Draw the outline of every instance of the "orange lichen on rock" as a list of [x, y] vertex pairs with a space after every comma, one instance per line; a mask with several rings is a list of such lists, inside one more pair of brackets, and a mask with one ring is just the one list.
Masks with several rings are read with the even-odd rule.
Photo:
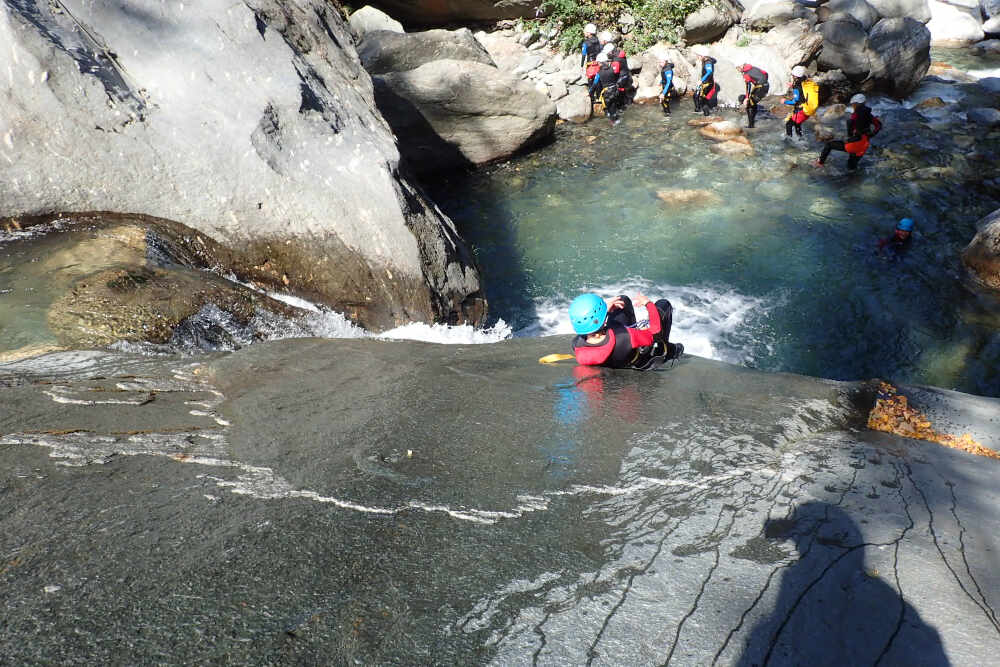
[[923, 413], [909, 406], [907, 398], [897, 392], [896, 387], [881, 381], [875, 404], [869, 414], [867, 425], [870, 429], [893, 433], [905, 437], [926, 440], [981, 456], [1000, 459], [1000, 454], [980, 444], [968, 434], [957, 436], [940, 433], [934, 430], [931, 423]]

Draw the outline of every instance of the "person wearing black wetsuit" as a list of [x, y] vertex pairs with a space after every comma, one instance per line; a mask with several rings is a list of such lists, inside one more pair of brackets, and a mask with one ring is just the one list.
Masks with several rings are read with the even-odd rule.
[[675, 94], [673, 83], [673, 63], [669, 62], [665, 60], [661, 60], [659, 64], [660, 66], [660, 82], [662, 89], [658, 97], [664, 114], [668, 116], [671, 116], [670, 103], [670, 98]]
[[746, 109], [748, 121], [748, 128], [754, 128], [759, 102], [767, 95], [769, 88], [768, 75], [766, 71], [748, 64], [744, 64], [738, 68], [742, 74], [746, 85], [746, 92], [739, 97], [739, 101]]
[[638, 370], [650, 370], [660, 365], [665, 361], [679, 357], [684, 352], [681, 344], [668, 342], [672, 321], [672, 307], [668, 299], [661, 299], [653, 303], [640, 294], [636, 298], [636, 302], [647, 311], [649, 323], [648, 328], [637, 328], [635, 311], [631, 300], [625, 294], [615, 298], [609, 306], [604, 326], [589, 335], [577, 335], [572, 342], [574, 354], [579, 364], [614, 368], [630, 368]]
[[619, 67], [619, 91], [622, 95], [622, 106], [630, 104], [634, 96], [635, 90], [627, 57], [624, 50], [613, 46], [609, 54], [609, 60], [613, 63], [618, 63]]
[[718, 105], [717, 87], [714, 78], [714, 66], [717, 61], [708, 55], [707, 49], [695, 47], [695, 53], [700, 57], [702, 62], [700, 82], [694, 92], [694, 104], [696, 113], [701, 112], [706, 116], [710, 115], [711, 110]]
[[819, 158], [813, 165], [823, 167], [831, 151], [836, 150], [845, 152], [849, 155], [847, 165], [848, 170], [854, 170], [869, 147], [871, 137], [878, 133], [881, 128], [881, 121], [873, 115], [872, 109], [866, 106], [866, 99], [864, 95], [858, 94], [851, 98], [853, 109], [847, 121], [847, 137], [845, 141], [837, 140], [826, 142]]
[[585, 67], [588, 62], [594, 61], [601, 50], [601, 45], [596, 35], [596, 26], [593, 24], [587, 24], [584, 29], [584, 38], [581, 44], [581, 67]]
[[590, 92], [592, 99], [599, 99], [603, 105], [607, 116], [614, 124], [620, 120], [621, 110], [621, 97], [618, 84], [619, 76], [614, 70], [606, 54], [602, 53], [598, 55], [597, 60], [600, 64], [600, 68], [591, 85]]

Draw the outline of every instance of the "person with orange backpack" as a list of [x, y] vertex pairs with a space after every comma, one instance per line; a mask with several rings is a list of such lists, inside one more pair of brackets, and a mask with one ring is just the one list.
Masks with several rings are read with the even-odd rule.
[[843, 141], [837, 140], [826, 142], [818, 160], [813, 165], [817, 167], [823, 167], [827, 158], [832, 150], [844, 151], [849, 155], [847, 165], [848, 170], [855, 170], [870, 145], [870, 138], [876, 135], [881, 129], [882, 125], [880, 119], [872, 114], [872, 109], [866, 106], [866, 97], [862, 94], [856, 94], [849, 100], [853, 108], [847, 122], [847, 139]]
[[790, 70], [793, 77], [790, 93], [790, 99], [785, 100], [783, 104], [792, 106], [792, 113], [786, 117], [786, 138], [792, 138], [793, 129], [798, 138], [802, 140], [802, 124], [814, 114], [819, 105], [819, 86], [813, 81], [806, 78], [805, 66], [797, 65]]

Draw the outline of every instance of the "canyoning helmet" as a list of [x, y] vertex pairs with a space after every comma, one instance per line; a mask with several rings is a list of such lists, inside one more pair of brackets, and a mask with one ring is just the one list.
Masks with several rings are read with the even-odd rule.
[[615, 47], [614, 43], [608, 41], [602, 48], [602, 53], [610, 54], [614, 51]]
[[866, 101], [866, 97], [862, 94], [855, 94], [849, 101], [850, 104], [864, 104]]
[[604, 325], [608, 311], [607, 304], [598, 294], [588, 293], [576, 297], [569, 306], [569, 314], [572, 326], [575, 332], [580, 335], [585, 335], [593, 333], [601, 329]]
[[914, 221], [909, 218], [903, 218], [897, 223], [896, 228], [898, 230], [910, 232], [913, 230], [914, 225]]
[[805, 67], [801, 65], [797, 65], [791, 69], [791, 73], [793, 77], [800, 78], [804, 78], [806, 75], [806, 71]]
[[583, 30], [584, 34], [588, 34], [592, 35], [596, 34], [597, 30], [596, 24], [589, 23], [584, 26]]
[[602, 63], [606, 63], [610, 61], [609, 60], [607, 53], [602, 52], [598, 54], [596, 58], [596, 62]]
[[613, 36], [610, 32], [606, 31], [602, 31], [597, 35], [600, 43], [604, 43], [613, 41]]

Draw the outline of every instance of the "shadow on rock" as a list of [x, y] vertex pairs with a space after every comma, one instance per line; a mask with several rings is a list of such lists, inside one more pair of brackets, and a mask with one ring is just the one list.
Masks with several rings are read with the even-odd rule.
[[765, 537], [772, 540], [794, 540], [800, 558], [783, 573], [775, 609], [754, 628], [739, 664], [743, 667], [770, 665], [949, 665], [938, 631], [923, 621], [917, 611], [901, 596], [894, 572], [882, 572], [866, 567], [865, 548], [877, 546], [866, 543], [855, 521], [841, 507], [821, 502], [809, 502], [798, 507], [792, 518], [766, 521], [764, 528]]

